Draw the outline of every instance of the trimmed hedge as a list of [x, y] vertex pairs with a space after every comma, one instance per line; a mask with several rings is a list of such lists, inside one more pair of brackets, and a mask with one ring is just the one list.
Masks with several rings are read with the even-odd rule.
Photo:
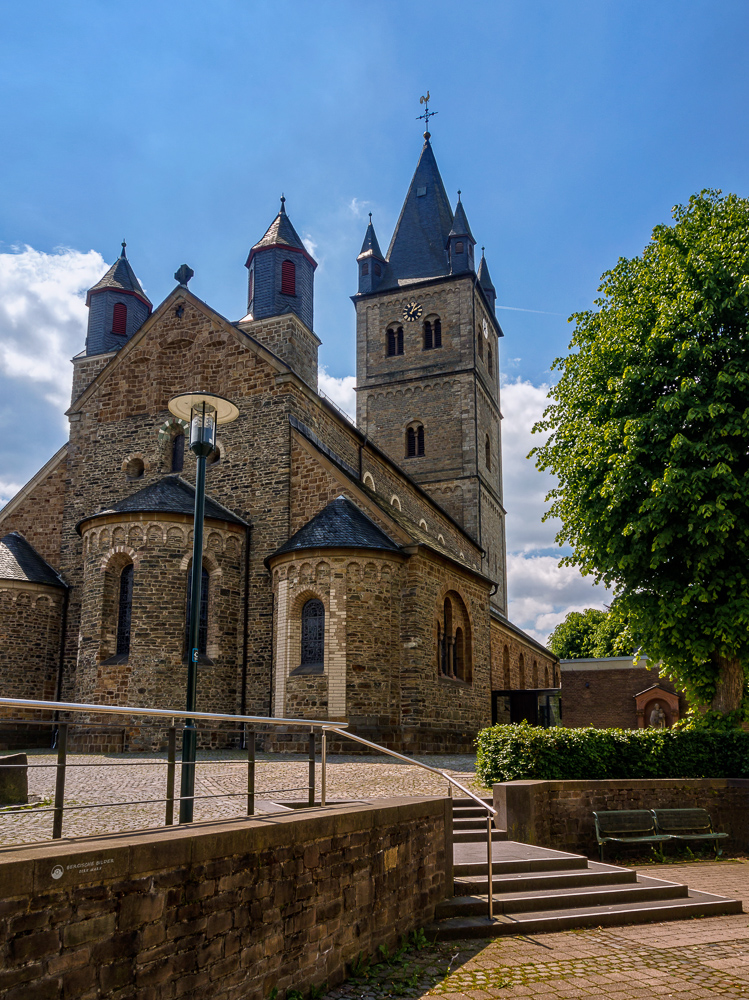
[[477, 738], [477, 775], [487, 787], [497, 782], [521, 779], [556, 780], [570, 779], [589, 780], [604, 779], [732, 777], [749, 778], [749, 733], [739, 730], [718, 732], [641, 729], [635, 730], [555, 727], [546, 729], [523, 724], [496, 725], [481, 731]]

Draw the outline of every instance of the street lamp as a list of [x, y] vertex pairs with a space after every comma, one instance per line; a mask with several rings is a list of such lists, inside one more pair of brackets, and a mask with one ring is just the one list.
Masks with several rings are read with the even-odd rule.
[[[216, 425], [230, 423], [237, 418], [239, 411], [233, 403], [222, 397], [211, 393], [196, 392], [177, 395], [168, 402], [168, 409], [176, 417], [190, 423], [190, 448], [197, 457], [194, 516], [193, 548], [188, 646], [186, 711], [196, 712], [197, 667], [199, 652], [199, 637], [202, 573], [202, 564], [206, 458], [216, 447]], [[197, 731], [194, 718], [187, 718], [183, 731], [180, 806], [179, 822], [184, 823], [193, 821]]]

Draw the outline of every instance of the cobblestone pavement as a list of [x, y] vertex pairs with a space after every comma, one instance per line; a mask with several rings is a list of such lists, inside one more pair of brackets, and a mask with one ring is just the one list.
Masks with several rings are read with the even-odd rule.
[[[66, 778], [65, 806], [87, 807], [65, 811], [63, 836], [72, 837], [148, 828], [164, 824], [165, 806], [163, 801], [144, 805], [143, 800], [164, 798], [166, 791], [166, 756], [158, 753], [125, 753], [117, 754], [69, 754]], [[399, 796], [446, 795], [447, 782], [437, 775], [386, 756], [327, 755], [327, 800]], [[234, 817], [246, 814], [247, 764], [240, 751], [200, 751], [196, 774], [196, 796], [223, 796], [218, 798], [195, 799], [195, 821]], [[56, 754], [32, 749], [29, 753], [29, 794], [39, 801], [21, 813], [11, 814], [0, 808], [0, 845], [37, 842], [51, 838]], [[308, 797], [308, 760], [299, 754], [256, 754], [256, 798], [283, 801], [306, 801]], [[477, 793], [489, 795], [474, 782], [474, 755], [433, 755], [414, 758], [450, 773]], [[321, 769], [319, 756], [316, 767], [316, 798], [319, 802]], [[177, 764], [175, 787], [179, 792], [180, 768]], [[126, 802], [130, 805], [105, 805]]]
[[[693, 1000], [716, 997], [749, 997], [749, 916], [739, 915], [606, 929], [602, 928], [490, 940], [446, 942], [411, 949], [388, 963], [381, 954], [368, 968], [364, 959], [359, 974], [328, 994], [324, 1000], [381, 1000], [388, 997], [438, 997], [447, 1000], [478, 1000], [541, 997], [553, 1000], [593, 997], [603, 1000], [636, 1000], [657, 997]], [[686, 881], [690, 886], [710, 892], [730, 894], [749, 900], [749, 862], [728, 861], [643, 867], [649, 875]]]

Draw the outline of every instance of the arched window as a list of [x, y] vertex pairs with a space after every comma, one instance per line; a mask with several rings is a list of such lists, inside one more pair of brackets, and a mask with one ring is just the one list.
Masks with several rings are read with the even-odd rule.
[[524, 656], [521, 652], [519, 659], [519, 688], [525, 688], [525, 671]]
[[441, 330], [441, 322], [439, 318], [436, 318], [433, 323], [433, 346], [436, 348], [440, 348], [442, 345]]
[[133, 577], [134, 569], [131, 562], [122, 570], [120, 577], [116, 653], [118, 655], [128, 656], [130, 649], [133, 585]]
[[281, 267], [281, 293], [285, 295], [295, 296], [295, 264], [289, 260], [283, 260]]
[[487, 433], [485, 441], [485, 463], [487, 470], [491, 471], [491, 445], [489, 436]]
[[479, 357], [483, 360], [484, 353], [483, 352], [483, 336], [480, 330], [477, 333], [477, 337], [478, 351]]
[[452, 643], [452, 605], [449, 598], [445, 598], [443, 609], [444, 613], [444, 643], [445, 647], [444, 670], [445, 676], [455, 677], [453, 655], [454, 649]]
[[503, 648], [503, 684], [505, 689], [509, 689], [511, 683], [510, 676], [509, 650], [507, 644]]
[[444, 651], [444, 644], [442, 630], [440, 623], [438, 621], [437, 626], [437, 668], [439, 674], [444, 674], [445, 670]]
[[[199, 654], [205, 655], [207, 651], [208, 622], [209, 586], [210, 578], [207, 569], [203, 566], [201, 576], [200, 611], [198, 637], [198, 650]], [[189, 655], [189, 637], [192, 591], [192, 568], [191, 565], [188, 569], [187, 594], [186, 633], [186, 646]]]
[[426, 320], [423, 325], [423, 349], [426, 350], [432, 349], [433, 345], [432, 325], [430, 321]]
[[302, 608], [301, 617], [301, 667], [317, 667], [321, 673], [324, 666], [324, 641], [325, 619], [324, 605], [319, 599], [314, 598], [307, 601]]
[[534, 658], [533, 662], [532, 673], [532, 686], [534, 689], [538, 688], [538, 669], [537, 662]]
[[404, 355], [404, 345], [403, 328], [398, 326], [397, 333], [397, 355]]
[[492, 349], [491, 345], [487, 345], [487, 369], [489, 374], [493, 379], [493, 358]]
[[184, 469], [185, 436], [183, 432], [179, 432], [173, 437], [172, 442], [171, 472], [180, 472]]
[[464, 251], [464, 243], [461, 241], [457, 241], [455, 245], [455, 248], [456, 254], [462, 254]]
[[378, 262], [374, 262], [374, 273], [377, 277], [381, 276], [382, 271], [381, 266]]
[[113, 334], [126, 335], [127, 329], [127, 306], [123, 303], [115, 303], [113, 310], [112, 329]]
[[396, 356], [396, 333], [394, 329], [390, 328], [387, 331], [387, 356]]
[[544, 675], [545, 687], [549, 689], [550, 683], [549, 670], [548, 663], [544, 668]]
[[364, 261], [362, 265], [362, 275], [368, 275], [369, 273], [369, 262]]
[[424, 430], [423, 425], [419, 425], [408, 427], [406, 434], [406, 457], [410, 457], [423, 456], [425, 453], [424, 440]]

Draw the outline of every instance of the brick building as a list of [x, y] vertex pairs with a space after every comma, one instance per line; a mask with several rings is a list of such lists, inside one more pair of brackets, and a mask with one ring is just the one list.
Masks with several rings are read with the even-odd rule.
[[[314, 262], [282, 207], [265, 235], [248, 253], [248, 315], [231, 323], [181, 284], [155, 309], [146, 297], [124, 252], [88, 295], [89, 319], [85, 350], [75, 357], [69, 441], [0, 513], [4, 543], [33, 555], [36, 577], [19, 580], [8, 559], [0, 561], [0, 635], [7, 650], [0, 686], [4, 693], [87, 702], [178, 707], [184, 703], [186, 634], [195, 461], [185, 442], [185, 427], [166, 408], [170, 397], [195, 388], [219, 393], [238, 405], [239, 419], [222, 428], [208, 466], [198, 698], [199, 710], [344, 719], [359, 733], [409, 751], [470, 748], [476, 731], [491, 722], [492, 689], [558, 687], [556, 658], [507, 621], [497, 339], [503, 335], [494, 311], [495, 293], [484, 257], [474, 268], [474, 241], [462, 203], [452, 210], [427, 137], [387, 254], [382, 254], [371, 221], [356, 265], [357, 426], [317, 391], [318, 338], [313, 330]], [[33, 624], [25, 606], [34, 587]]]
[[585, 658], [561, 661], [564, 697], [562, 725], [573, 728], [591, 726], [598, 728], [644, 728], [654, 724], [653, 711], [664, 713], [660, 724], [668, 728], [686, 714], [689, 707], [683, 692], [679, 692], [669, 680], [660, 676], [657, 665], [650, 665], [647, 657], [640, 657], [636, 665], [631, 657]]

